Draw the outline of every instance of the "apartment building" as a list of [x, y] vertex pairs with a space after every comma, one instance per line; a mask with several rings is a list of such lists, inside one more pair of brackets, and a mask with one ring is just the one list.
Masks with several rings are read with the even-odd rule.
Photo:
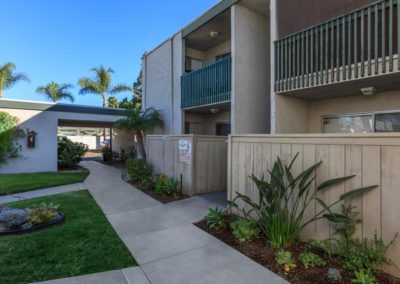
[[274, 133], [355, 133], [400, 132], [400, 63], [399, 54], [400, 44], [398, 15], [400, 10], [399, 1], [389, 0], [376, 1], [372, 0], [278, 0], [272, 4], [275, 29], [274, 34], [275, 42], [272, 51], [274, 80], [271, 98], [272, 104], [272, 129]]
[[227, 135], [233, 133], [270, 133], [270, 80], [271, 76], [270, 51], [271, 44], [270, 33], [269, 0], [225, 0], [220, 2], [205, 13], [144, 56], [143, 61], [143, 104], [145, 108], [153, 107], [163, 112], [165, 126], [161, 133], [167, 134]]

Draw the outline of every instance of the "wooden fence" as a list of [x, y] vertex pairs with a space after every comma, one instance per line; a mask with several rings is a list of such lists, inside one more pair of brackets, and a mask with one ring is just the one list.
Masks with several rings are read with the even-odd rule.
[[[227, 189], [227, 148], [226, 137], [212, 136], [182, 135], [184, 136], [171, 136], [149, 135], [147, 138], [147, 147], [148, 161], [154, 165], [155, 169], [155, 173], [162, 173], [168, 176], [180, 179], [182, 176], [182, 181], [183, 193], [191, 196], [204, 193], [222, 191]], [[190, 149], [185, 148], [190, 147]]]
[[[323, 161], [317, 172], [317, 180], [313, 187], [328, 179], [348, 175], [355, 175], [357, 176], [343, 184], [340, 184], [318, 194], [327, 203], [335, 201], [346, 191], [364, 186], [379, 185], [377, 188], [350, 201], [356, 208], [364, 222], [357, 227], [356, 236], [372, 238], [376, 232], [388, 243], [400, 229], [400, 135], [392, 134], [368, 134], [366, 135], [256, 135], [230, 136], [228, 143], [228, 197], [232, 199], [236, 192], [245, 193], [257, 201], [258, 195], [256, 187], [249, 177], [253, 172], [258, 178], [266, 174], [276, 160], [278, 156], [287, 163], [299, 152], [299, 156], [294, 166], [295, 173], [299, 173], [317, 162]], [[325, 220], [320, 220], [307, 227], [302, 237], [307, 240], [311, 238], [319, 240], [326, 239], [333, 236], [335, 231], [333, 224]], [[395, 266], [400, 267], [400, 242], [399, 239], [390, 250], [387, 256], [396, 264], [387, 268], [394, 274], [399, 275], [400, 271]], [[320, 209], [319, 205], [315, 203], [306, 214], [310, 216]]]

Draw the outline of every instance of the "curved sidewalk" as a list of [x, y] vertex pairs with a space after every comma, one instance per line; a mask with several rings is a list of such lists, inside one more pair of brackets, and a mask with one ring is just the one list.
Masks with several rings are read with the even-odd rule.
[[95, 162], [88, 161], [81, 164], [90, 170], [90, 175], [84, 183], [106, 215], [109, 221], [136, 259], [140, 267], [102, 273], [52, 281], [46, 283], [130, 283], [139, 284], [152, 283], [156, 284], [191, 283], [221, 283], [240, 284], [244, 283], [261, 284], [289, 283], [281, 278], [215, 238], [191, 224], [202, 219], [210, 207], [218, 206], [218, 200], [214, 201], [213, 194], [203, 197], [198, 196], [164, 205], [144, 194], [122, 180], [120, 170]]

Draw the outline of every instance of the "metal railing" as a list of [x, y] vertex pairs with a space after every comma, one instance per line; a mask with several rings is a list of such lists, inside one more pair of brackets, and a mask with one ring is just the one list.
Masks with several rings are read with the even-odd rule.
[[200, 69], [184, 75], [181, 78], [181, 108], [184, 109], [230, 101], [231, 97], [231, 58], [229, 57]]
[[400, 13], [400, 0], [382, 0], [347, 14], [312, 27], [295, 34], [282, 38], [275, 42], [275, 92], [282, 92], [340, 82], [360, 78], [379, 75], [400, 70], [400, 58], [394, 54], [399, 54], [400, 46], [400, 22], [397, 17]]

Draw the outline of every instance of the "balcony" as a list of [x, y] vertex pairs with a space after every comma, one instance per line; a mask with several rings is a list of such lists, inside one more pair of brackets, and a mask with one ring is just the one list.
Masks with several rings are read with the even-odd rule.
[[204, 106], [218, 104], [230, 101], [231, 97], [231, 58], [228, 57], [208, 66], [184, 75], [181, 78], [181, 109], [189, 109]]
[[275, 42], [275, 92], [280, 93], [289, 93], [309, 88], [326, 86], [336, 83], [349, 82], [357, 79], [378, 80], [378, 76], [400, 72], [400, 60], [398, 56], [400, 48], [400, 22], [398, 18], [400, 11], [400, 0], [382, 0], [360, 9], [281, 39]]

